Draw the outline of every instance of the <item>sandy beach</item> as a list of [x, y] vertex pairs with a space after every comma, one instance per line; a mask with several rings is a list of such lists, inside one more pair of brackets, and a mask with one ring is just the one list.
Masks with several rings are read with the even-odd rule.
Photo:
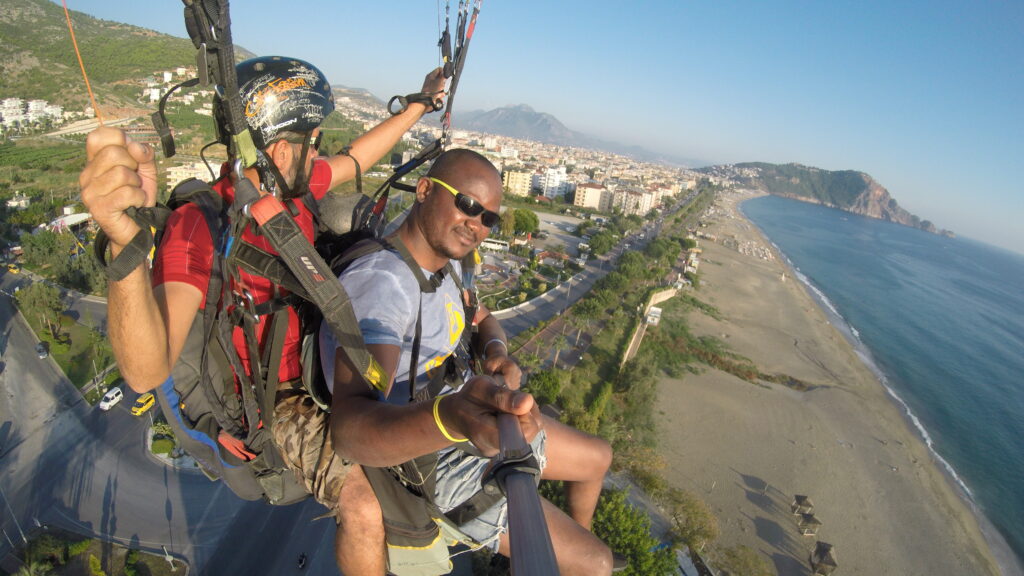
[[[695, 296], [720, 310], [723, 321], [692, 311], [687, 317], [694, 334], [715, 336], [766, 372], [787, 374], [817, 387], [804, 393], [781, 386], [757, 386], [711, 368], [681, 379], [663, 379], [660, 383], [658, 424], [662, 450], [668, 464], [665, 474], [670, 485], [693, 491], [706, 501], [719, 519], [721, 532], [717, 545], [746, 545], [770, 558], [779, 575], [810, 574], [807, 558], [818, 540], [834, 544], [839, 566], [836, 574], [949, 575], [999, 574], [976, 519], [879, 382], [778, 256], [764, 258], [772, 247], [735, 208], [740, 196], [732, 194], [718, 200], [719, 211], [706, 231], [719, 237], [719, 243], [702, 239], [701, 287]], [[807, 495], [813, 500], [815, 517], [822, 522], [816, 537], [801, 535], [790, 506], [795, 494]], [[734, 238], [743, 251], [721, 245], [721, 238]]]

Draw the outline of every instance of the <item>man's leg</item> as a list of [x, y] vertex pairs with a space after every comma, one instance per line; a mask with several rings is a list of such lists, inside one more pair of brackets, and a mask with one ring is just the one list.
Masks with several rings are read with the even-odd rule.
[[[610, 549], [594, 535], [547, 500], [542, 498], [542, 505], [559, 571], [562, 576], [601, 576], [611, 574], [612, 566], [612, 554]], [[507, 533], [502, 533], [499, 539], [499, 553], [510, 558], [509, 538]]]
[[335, 543], [336, 560], [344, 576], [382, 576], [386, 569], [385, 538], [381, 511], [376, 497], [361, 467], [357, 465], [350, 470], [341, 489], [338, 510], [338, 525]]
[[582, 527], [589, 530], [601, 491], [604, 478], [611, 464], [612, 458], [612, 448], [604, 439], [585, 433], [546, 416], [543, 416], [547, 440], [546, 446], [547, 464], [541, 475], [544, 479], [564, 481], [569, 515]]

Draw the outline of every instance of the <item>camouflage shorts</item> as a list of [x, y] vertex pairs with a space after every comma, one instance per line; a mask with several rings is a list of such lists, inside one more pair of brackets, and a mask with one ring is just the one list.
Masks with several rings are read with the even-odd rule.
[[330, 415], [319, 408], [305, 391], [299, 381], [281, 383], [278, 390], [273, 431], [275, 440], [280, 448], [282, 457], [310, 493], [337, 517], [339, 495], [352, 463], [341, 458], [335, 453], [330, 432]]

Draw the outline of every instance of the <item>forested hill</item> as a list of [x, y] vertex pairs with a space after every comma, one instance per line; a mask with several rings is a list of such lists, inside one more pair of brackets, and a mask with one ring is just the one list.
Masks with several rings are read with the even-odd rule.
[[756, 162], [704, 168], [703, 172], [727, 177], [737, 182], [740, 186], [764, 191], [771, 194], [809, 202], [818, 203], [870, 217], [885, 220], [935, 233], [951, 235], [948, 231], [937, 229], [935, 225], [903, 209], [884, 187], [879, 184], [868, 174], [854, 170], [832, 171], [796, 164], [780, 165]]
[[[88, 97], [69, 34], [63, 8], [49, 0], [2, 0], [0, 8], [0, 97], [40, 98], [69, 108], [80, 109], [88, 104]], [[190, 40], [161, 34], [151, 30], [95, 18], [79, 12], [71, 11], [76, 38], [92, 86], [102, 106], [132, 106], [139, 96], [139, 90], [123, 81], [182, 66], [194, 65], [195, 51]], [[181, 33], [185, 34], [184, 19]]]

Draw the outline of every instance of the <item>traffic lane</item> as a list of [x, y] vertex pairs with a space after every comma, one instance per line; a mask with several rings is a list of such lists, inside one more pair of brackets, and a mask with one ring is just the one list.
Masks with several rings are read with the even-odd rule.
[[243, 502], [220, 482], [210, 482], [201, 472], [176, 469], [166, 465], [148, 453], [145, 441], [150, 418], [131, 416], [128, 402], [122, 402], [107, 412], [83, 404], [65, 412], [46, 431], [35, 434], [4, 459], [3, 486], [13, 488], [18, 504], [14, 510], [23, 525], [38, 519], [42, 523], [84, 534], [107, 538], [157, 551], [163, 545], [195, 562], [201, 562], [213, 553], [225, 530]]
[[[326, 509], [309, 497], [301, 502], [287, 506], [274, 506], [260, 502], [247, 503], [225, 528], [225, 536], [217, 548], [198, 569], [197, 574], [266, 574], [283, 575], [307, 572], [311, 574], [338, 574], [333, 553], [333, 541], [337, 530], [332, 518], [316, 519], [325, 513]], [[298, 569], [298, 556], [304, 553], [308, 556], [305, 570]]]
[[22, 440], [49, 424], [59, 412], [81, 401], [81, 396], [65, 376], [51, 356], [40, 359], [36, 350], [38, 340], [21, 315], [17, 312], [12, 299], [0, 294], [0, 333], [2, 337], [2, 355], [3, 369], [0, 373], [0, 421], [11, 423], [4, 446], [0, 446], [0, 455]]

